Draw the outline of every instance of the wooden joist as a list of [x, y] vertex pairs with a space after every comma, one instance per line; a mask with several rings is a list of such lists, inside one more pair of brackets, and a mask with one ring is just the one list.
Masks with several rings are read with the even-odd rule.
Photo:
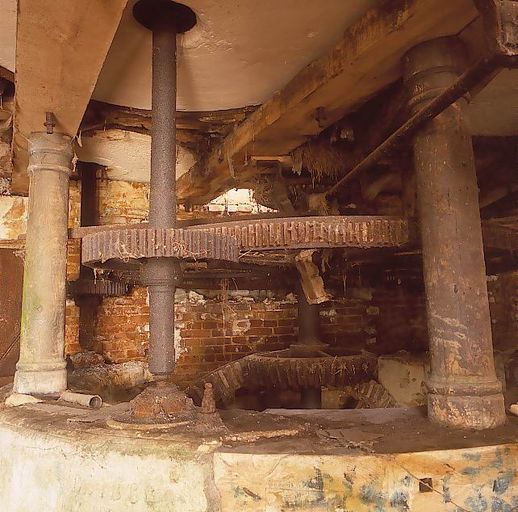
[[199, 204], [204, 203], [238, 183], [243, 176], [254, 173], [246, 168], [250, 157], [265, 155], [285, 155], [338, 120], [401, 76], [401, 58], [407, 50], [419, 43], [432, 38], [459, 33], [479, 15], [472, 0], [384, 0], [370, 10], [358, 21], [346, 30], [344, 36], [329, 53], [314, 61], [300, 72], [283, 88], [244, 121], [215, 148], [207, 159], [200, 162], [177, 181], [177, 193], [179, 200]]
[[75, 136], [96, 83], [107, 53], [119, 24], [127, 0], [69, 0], [60, 2], [48, 0], [18, 0], [16, 67], [16, 103], [13, 145], [13, 160], [12, 191], [16, 194], [26, 194], [28, 190], [27, 161], [27, 138], [33, 131], [44, 131], [45, 112], [53, 112], [56, 118], [56, 131]]

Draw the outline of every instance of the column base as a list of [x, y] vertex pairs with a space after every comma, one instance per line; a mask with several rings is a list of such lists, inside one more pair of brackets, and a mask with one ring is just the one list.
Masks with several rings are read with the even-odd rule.
[[443, 395], [428, 393], [428, 416], [431, 421], [448, 427], [456, 428], [481, 430], [495, 428], [505, 423], [506, 417], [503, 395], [501, 393], [482, 396], [473, 396]]
[[59, 394], [67, 389], [67, 371], [64, 363], [62, 368], [48, 369], [27, 369], [21, 368], [16, 371], [14, 379], [13, 391], [17, 393], [36, 395], [52, 395]]

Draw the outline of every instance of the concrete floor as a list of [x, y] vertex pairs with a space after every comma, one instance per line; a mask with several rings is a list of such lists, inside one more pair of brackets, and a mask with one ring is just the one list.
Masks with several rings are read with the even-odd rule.
[[0, 407], [0, 486], [1, 510], [7, 512], [44, 511], [179, 511], [183, 512], [220, 511], [337, 511], [341, 512], [384, 511], [510, 511], [518, 507], [518, 482], [516, 471], [518, 460], [517, 419], [511, 418], [505, 427], [486, 432], [466, 432], [443, 429], [430, 424], [421, 409], [327, 410], [310, 411], [277, 410], [260, 413], [239, 410], [223, 411], [222, 416], [229, 431], [221, 435], [204, 435], [191, 430], [158, 430], [110, 428], [106, 422], [127, 408], [125, 404], [104, 407], [96, 411], [61, 405], [55, 402], [10, 408]]

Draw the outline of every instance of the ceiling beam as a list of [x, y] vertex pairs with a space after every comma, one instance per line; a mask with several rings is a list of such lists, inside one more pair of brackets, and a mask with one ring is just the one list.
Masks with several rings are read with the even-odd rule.
[[314, 61], [301, 71], [282, 89], [233, 130], [213, 152], [177, 181], [177, 200], [194, 204], [205, 203], [238, 183], [242, 176], [251, 174], [246, 168], [250, 157], [265, 155], [286, 155], [363, 103], [368, 99], [401, 76], [401, 59], [404, 53], [416, 44], [432, 38], [458, 33], [480, 15], [471, 0], [383, 0], [347, 29], [342, 39], [325, 55]]
[[26, 194], [28, 190], [27, 161], [27, 139], [32, 132], [44, 130], [45, 112], [53, 112], [56, 119], [55, 130], [71, 136], [75, 136], [120, 21], [127, 0], [69, 0], [62, 2], [51, 0], [18, 0], [16, 66], [15, 84], [16, 103], [13, 142], [13, 162], [12, 191], [16, 194]]

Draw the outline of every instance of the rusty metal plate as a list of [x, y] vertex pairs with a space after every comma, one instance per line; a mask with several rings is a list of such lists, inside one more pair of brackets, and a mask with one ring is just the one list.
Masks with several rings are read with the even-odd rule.
[[[239, 221], [227, 222], [210, 226], [217, 234], [232, 236], [236, 239], [241, 251], [287, 249], [303, 249], [337, 247], [356, 247], [361, 248], [384, 247], [399, 247], [407, 243], [410, 238], [410, 229], [408, 220], [396, 217], [376, 216], [316, 216], [312, 217], [301, 217]], [[194, 227], [188, 228], [189, 232], [208, 228], [204, 225], [203, 228]]]
[[236, 262], [239, 256], [239, 248], [234, 237], [219, 233], [214, 229], [209, 228], [194, 230], [172, 229], [133, 228], [129, 226], [122, 229], [97, 232], [84, 237], [82, 241], [82, 264], [89, 266], [111, 266], [102, 264], [113, 260], [120, 263], [125, 263], [146, 258], [172, 258], [184, 260], [220, 260]]

